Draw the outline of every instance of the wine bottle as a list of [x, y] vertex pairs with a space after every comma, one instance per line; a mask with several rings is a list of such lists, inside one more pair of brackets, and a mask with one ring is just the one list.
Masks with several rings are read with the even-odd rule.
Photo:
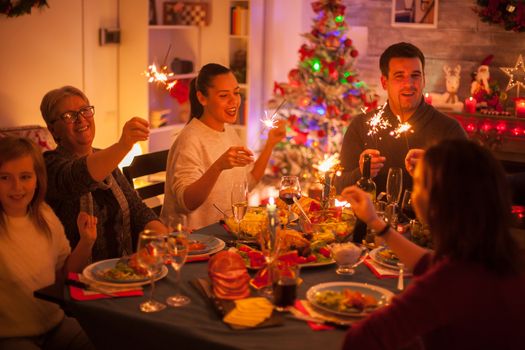
[[[374, 202], [376, 198], [376, 186], [375, 182], [371, 178], [371, 160], [372, 156], [369, 154], [365, 154], [363, 157], [364, 160], [363, 165], [363, 170], [362, 177], [357, 181], [356, 185], [364, 191], [370, 195], [372, 202]], [[367, 226], [364, 222], [359, 219], [357, 219], [354, 230], [353, 237], [353, 241], [357, 243], [361, 243], [366, 236], [367, 230]]]

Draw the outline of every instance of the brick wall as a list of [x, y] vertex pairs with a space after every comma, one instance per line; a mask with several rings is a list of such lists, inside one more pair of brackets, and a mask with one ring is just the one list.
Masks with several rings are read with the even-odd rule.
[[[438, 6], [438, 24], [436, 29], [395, 27], [391, 27], [391, 12], [392, 0], [344, 0], [348, 24], [352, 26], [362, 26], [368, 28], [368, 43], [366, 56], [358, 56], [357, 67], [361, 78], [371, 85], [376, 85], [382, 97], [385, 97], [379, 82], [380, 72], [378, 66], [379, 57], [383, 50], [391, 44], [401, 41], [408, 41], [419, 47], [425, 55], [427, 61], [426, 66], [427, 87], [425, 91], [445, 92], [445, 82], [442, 68], [445, 63], [453, 66], [461, 64], [461, 83], [458, 95], [462, 101], [470, 95], [471, 73], [476, 70], [482, 60], [490, 54], [494, 54], [494, 60], [490, 66], [491, 78], [496, 80], [502, 89], [506, 88], [508, 81], [508, 77], [496, 67], [503, 66], [514, 66], [519, 54], [525, 55], [525, 32], [519, 33], [505, 31], [502, 27], [481, 22], [477, 14], [473, 12], [472, 8], [475, 4], [475, 0], [440, 0]], [[510, 97], [515, 97], [516, 89], [509, 91]], [[525, 97], [525, 90], [520, 94]]]

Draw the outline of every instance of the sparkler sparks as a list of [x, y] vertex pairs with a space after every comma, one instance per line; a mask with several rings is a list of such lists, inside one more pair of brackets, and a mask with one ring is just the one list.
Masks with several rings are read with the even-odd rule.
[[261, 121], [264, 125], [266, 127], [270, 129], [277, 128], [276, 124], [279, 119], [274, 112], [271, 117], [269, 117], [267, 111], [264, 111], [265, 117], [264, 119], [261, 119]]
[[277, 113], [284, 104], [286, 101], [286, 99], [283, 99], [279, 105], [272, 114], [269, 118], [268, 115], [267, 111], [264, 111], [265, 115], [265, 118], [260, 120], [266, 127], [270, 129], [277, 128], [276, 124], [279, 120], [279, 116], [278, 118]]
[[390, 135], [394, 137], [394, 138], [398, 138], [402, 135], [401, 134], [405, 133], [409, 131], [413, 132], [413, 130], [411, 130], [411, 126], [408, 122], [402, 123], [400, 118], [398, 115], [399, 124], [397, 128], [390, 132]]
[[339, 155], [340, 154], [336, 153], [330, 156], [326, 155], [325, 155], [323, 160], [318, 163], [320, 164], [314, 165], [314, 168], [317, 168], [319, 172], [325, 173], [335, 169], [339, 164], [340, 162]]
[[174, 73], [168, 71], [168, 66], [163, 66], [158, 69], [155, 63], [151, 64], [153, 65], [148, 66], [148, 70], [143, 73], [148, 79], [148, 83], [156, 83], [165, 86], [166, 89], [169, 90], [177, 83], [177, 80], [169, 80], [173, 77]]
[[391, 126], [390, 122], [387, 120], [382, 118], [383, 116], [385, 106], [386, 108], [386, 103], [379, 107], [377, 112], [373, 116], [367, 123], [370, 127], [370, 128], [367, 134], [369, 136], [376, 135], [379, 130], [381, 129], [385, 129]]

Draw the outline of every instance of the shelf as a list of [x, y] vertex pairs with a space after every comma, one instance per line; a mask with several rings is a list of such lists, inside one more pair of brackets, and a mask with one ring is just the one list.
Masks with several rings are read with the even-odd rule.
[[199, 26], [181, 25], [150, 25], [147, 27], [151, 30], [183, 30], [194, 29], [198, 29], [200, 28]]
[[192, 72], [194, 73], [180, 74], [176, 74], [170, 77], [170, 81], [174, 80], [191, 79], [197, 76], [199, 74], [196, 72]]
[[235, 39], [246, 40], [250, 37], [247, 35], [238, 35], [230, 34], [230, 39]]

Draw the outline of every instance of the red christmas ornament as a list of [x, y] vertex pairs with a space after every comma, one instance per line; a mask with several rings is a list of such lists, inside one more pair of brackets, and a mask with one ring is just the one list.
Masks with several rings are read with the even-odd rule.
[[311, 6], [314, 12], [317, 13], [321, 11], [322, 11], [323, 6], [321, 2], [319, 1], [318, 1], [311, 3]]
[[342, 58], [339, 58], [338, 62], [340, 66], [344, 66], [346, 62], [346, 61], [345, 59], [341, 57]]
[[350, 119], [350, 115], [346, 113], [341, 116], [341, 120], [346, 122], [347, 121]]
[[294, 138], [295, 143], [299, 145], [304, 145], [306, 142], [307, 141], [307, 137], [308, 133], [306, 133], [298, 132]]
[[322, 138], [326, 136], [326, 132], [325, 131], [321, 129], [322, 130], [318, 130], [317, 132], [317, 136], [320, 138]]
[[299, 69], [293, 69], [289, 71], [288, 76], [289, 81], [290, 85], [295, 86], [299, 86], [300, 84], [300, 73]]
[[344, 42], [344, 44], [347, 48], [348, 47], [352, 46], [352, 40], [347, 38]]
[[171, 97], [175, 99], [180, 103], [178, 104], [183, 104], [189, 100], [189, 85], [187, 81], [185, 80], [179, 80], [170, 90], [169, 92]]
[[350, 53], [351, 57], [355, 58], [356, 57], [358, 56], [358, 51], [354, 49], [354, 51], [353, 49]]
[[293, 114], [288, 117], [288, 121], [293, 125], [297, 119], [298, 118], [297, 115]]

